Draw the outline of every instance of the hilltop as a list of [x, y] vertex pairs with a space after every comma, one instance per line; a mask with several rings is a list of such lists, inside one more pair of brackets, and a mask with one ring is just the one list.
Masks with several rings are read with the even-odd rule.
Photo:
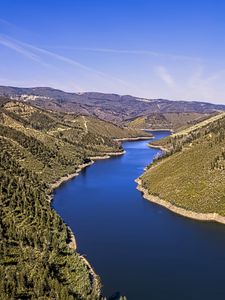
[[101, 290], [100, 280], [94, 273], [87, 261], [75, 251], [76, 247], [73, 236], [67, 226], [51, 207], [50, 198], [52, 191], [52, 184], [57, 182], [62, 177], [67, 178], [71, 173], [75, 174], [83, 167], [92, 163], [92, 156], [104, 157], [106, 155], [122, 154], [123, 150], [120, 144], [113, 139], [136, 137], [140, 134], [151, 137], [146, 133], [125, 129], [91, 117], [46, 111], [28, 104], [7, 99], [0, 99], [0, 143], [1, 147], [0, 160], [0, 209], [1, 213], [0, 224], [1, 229], [0, 234], [1, 243], [0, 248], [0, 287], [2, 299], [99, 299]]
[[[4, 95], [16, 100], [22, 101], [36, 106], [54, 111], [73, 113], [97, 117], [103, 120], [113, 122], [116, 124], [127, 125], [131, 122], [131, 128], [136, 124], [138, 128], [144, 127], [158, 129], [163, 127], [175, 130], [183, 126], [191, 125], [191, 122], [196, 122], [201, 118], [218, 111], [225, 110], [225, 106], [197, 101], [175, 101], [163, 99], [147, 99], [126, 95], [110, 94], [93, 92], [77, 93], [71, 93], [47, 87], [21, 88], [14, 87], [0, 86], [0, 95]], [[140, 121], [143, 116], [148, 118], [139, 127]]]
[[204, 220], [213, 220], [225, 223], [225, 186], [224, 188], [225, 177], [225, 113], [221, 113], [195, 125], [179, 132], [159, 141], [154, 142], [149, 146], [161, 148], [165, 151], [148, 167], [144, 175], [140, 176], [139, 187], [145, 194], [148, 199], [163, 205], [176, 212], [186, 216]]

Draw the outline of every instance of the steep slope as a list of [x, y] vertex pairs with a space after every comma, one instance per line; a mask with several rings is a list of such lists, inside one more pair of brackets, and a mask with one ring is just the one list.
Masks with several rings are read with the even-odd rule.
[[[77, 172], [80, 166], [91, 163], [90, 157], [114, 153], [122, 154], [122, 147], [111, 138], [127, 137], [135, 133], [101, 121], [59, 113], [51, 113], [23, 103], [1, 99], [0, 104], [0, 204], [0, 283], [1, 299], [100, 299], [100, 281], [84, 258], [75, 251], [75, 243], [69, 229], [51, 207], [49, 199], [53, 183], [63, 176]], [[106, 131], [102, 125], [107, 126]]]
[[192, 218], [207, 220], [213, 220], [225, 223], [225, 151], [225, 113], [222, 113], [189, 128], [157, 142], [153, 143], [152, 147], [160, 147], [164, 149], [164, 154], [159, 157], [155, 161], [147, 170], [143, 176], [139, 179], [139, 188], [144, 192], [146, 197], [151, 200], [163, 205], [176, 212]]
[[70, 93], [46, 87], [26, 88], [21, 88], [0, 86], [0, 95], [6, 95], [14, 99], [34, 104], [36, 106], [62, 112], [71, 112], [79, 114], [94, 116], [104, 120], [122, 124], [128, 120], [143, 116], [151, 116], [151, 114], [178, 113], [193, 113], [206, 114], [225, 109], [225, 105], [217, 105], [203, 102], [189, 101], [174, 101], [162, 99], [147, 99], [126, 95], [109, 94], [93, 92], [81, 93]]

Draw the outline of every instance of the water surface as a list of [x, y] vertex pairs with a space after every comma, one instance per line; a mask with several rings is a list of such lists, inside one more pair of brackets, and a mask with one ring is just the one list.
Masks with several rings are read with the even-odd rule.
[[[95, 270], [100, 276], [104, 286], [103, 291], [105, 295], [109, 296], [118, 291], [127, 296], [128, 300], [158, 300], [225, 299], [225, 225], [200, 222], [184, 218], [144, 199], [140, 192], [135, 189], [137, 184], [133, 181], [143, 173], [144, 167], [149, 164], [157, 153], [158, 149], [150, 149], [147, 145], [148, 141], [123, 142], [126, 155], [99, 161], [81, 172], [79, 176], [64, 184], [55, 191], [53, 206], [59, 214], [72, 229], [75, 234], [78, 245], [78, 250], [81, 254], [85, 254]], [[152, 132], [157, 139], [167, 136], [169, 132]]]

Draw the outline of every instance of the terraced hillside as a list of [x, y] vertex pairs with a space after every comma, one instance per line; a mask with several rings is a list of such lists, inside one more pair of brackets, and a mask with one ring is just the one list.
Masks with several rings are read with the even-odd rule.
[[61, 177], [76, 172], [80, 165], [91, 163], [90, 156], [102, 156], [106, 154], [122, 152], [122, 148], [113, 138], [133, 137], [138, 135], [137, 131], [127, 130], [108, 123], [81, 116], [78, 117], [61, 113], [51, 113], [23, 103], [10, 101], [1, 98], [0, 111], [0, 213], [0, 283], [1, 299], [100, 299], [100, 282], [87, 263], [76, 251], [70, 231], [58, 215], [51, 208], [49, 196], [52, 190], [51, 184]]
[[[154, 147], [162, 147], [166, 152], [154, 162], [140, 179], [138, 188], [142, 187], [149, 199], [175, 210], [169, 204], [179, 208], [184, 209], [188, 212], [192, 211], [200, 214], [199, 218], [220, 221], [224, 223], [225, 219], [218, 216], [225, 217], [225, 122], [225, 113], [220, 114], [157, 142], [152, 143]], [[177, 212], [192, 217], [198, 217], [198, 215], [189, 214], [179, 209]], [[165, 199], [166, 203], [160, 202]], [[211, 215], [215, 213], [219, 215]], [[201, 213], [209, 215], [202, 215]]]

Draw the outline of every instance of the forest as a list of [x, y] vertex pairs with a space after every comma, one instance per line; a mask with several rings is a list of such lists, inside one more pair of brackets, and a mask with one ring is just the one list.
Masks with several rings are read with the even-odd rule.
[[110, 127], [112, 131], [112, 137], [119, 138], [137, 134], [137, 132], [127, 131], [114, 125], [107, 124], [107, 132], [104, 136], [104, 126], [99, 134], [95, 133], [94, 125], [90, 126], [93, 131], [84, 125], [84, 121], [91, 123], [91, 118], [87, 121], [82, 117], [44, 111], [29, 105], [8, 100], [4, 98], [0, 102], [0, 207], [0, 292], [0, 299], [92, 299], [101, 299], [101, 283], [99, 277], [91, 272], [89, 266], [81, 255], [77, 253], [75, 247], [70, 247], [71, 235], [67, 226], [52, 208], [50, 200], [52, 191], [51, 184], [61, 177], [76, 171], [79, 165], [91, 161], [90, 157], [96, 155], [102, 156], [110, 152], [122, 152], [121, 146], [110, 137]]

